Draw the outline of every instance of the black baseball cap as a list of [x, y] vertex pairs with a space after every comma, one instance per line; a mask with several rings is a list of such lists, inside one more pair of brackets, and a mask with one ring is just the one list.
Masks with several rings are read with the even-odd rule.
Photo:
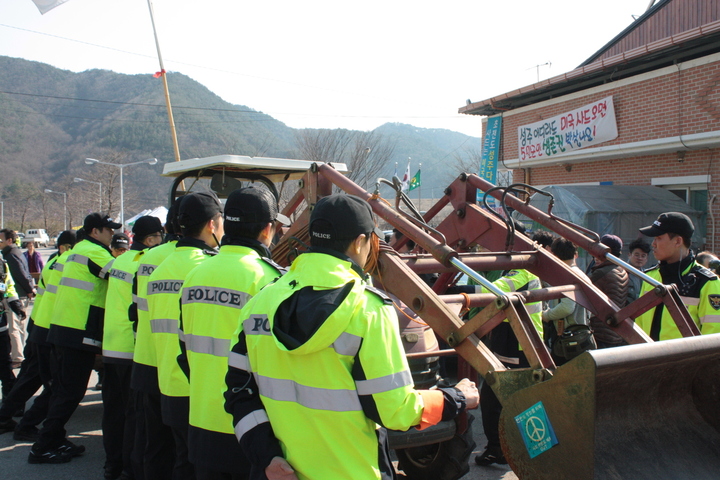
[[207, 222], [223, 211], [222, 206], [216, 194], [212, 192], [193, 192], [184, 196], [180, 204], [178, 212], [178, 222], [181, 228], [186, 228]]
[[100, 213], [96, 212], [92, 213], [85, 217], [83, 225], [84, 228], [87, 233], [91, 232], [93, 228], [99, 229], [106, 228], [110, 228], [114, 230], [121, 228], [122, 226], [121, 224], [116, 222], [111, 218], [107, 215], [103, 215]]
[[268, 190], [260, 188], [246, 187], [232, 191], [226, 201], [224, 212], [225, 222], [236, 223], [267, 223], [275, 221], [279, 221], [285, 225], [291, 225], [290, 219], [278, 212], [278, 204], [273, 194]]
[[685, 214], [678, 212], [667, 212], [659, 215], [652, 225], [638, 229], [642, 234], [651, 237], [656, 237], [666, 233], [671, 233], [679, 235], [684, 238], [691, 238], [694, 232], [694, 225], [691, 219]]
[[69, 245], [74, 246], [76, 243], [76, 232], [71, 230], [66, 230], [61, 232], [57, 238], [56, 243], [58, 247], [62, 245]]
[[319, 200], [312, 212], [309, 227], [310, 238], [323, 241], [346, 240], [354, 239], [361, 234], [367, 234], [373, 231], [379, 238], [384, 239], [384, 234], [376, 225], [370, 205], [357, 196], [345, 194], [333, 194]]
[[111, 241], [111, 248], [125, 248], [130, 249], [130, 239], [126, 234], [122, 233], [114, 234]]
[[163, 232], [163, 227], [161, 222], [159, 218], [152, 216], [147, 215], [141, 217], [136, 220], [132, 228], [133, 234], [138, 238], [142, 238], [155, 233]]

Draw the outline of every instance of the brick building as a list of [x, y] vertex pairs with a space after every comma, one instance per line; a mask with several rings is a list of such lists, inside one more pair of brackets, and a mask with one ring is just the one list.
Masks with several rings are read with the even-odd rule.
[[698, 210], [705, 212], [705, 224], [695, 226], [703, 232], [706, 248], [720, 249], [720, 199], [715, 200], [720, 191], [720, 3], [716, 0], [661, 0], [575, 70], [495, 97], [463, 106], [460, 113], [502, 118], [498, 164], [500, 169], [512, 170], [514, 181], [538, 186], [572, 184], [652, 185], [670, 190]]

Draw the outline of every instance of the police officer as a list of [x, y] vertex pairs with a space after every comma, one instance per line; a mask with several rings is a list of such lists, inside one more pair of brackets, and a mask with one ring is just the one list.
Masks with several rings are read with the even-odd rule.
[[[488, 442], [483, 452], [475, 457], [476, 465], [487, 466], [494, 463], [501, 464], [508, 464], [500, 447], [499, 422], [502, 406], [488, 383], [484, 382], [481, 388], [480, 403], [484, 431]], [[507, 368], [516, 368], [529, 367], [529, 363], [521, 349], [510, 324], [506, 319], [493, 329], [489, 337], [488, 345], [490, 349]], [[511, 269], [503, 272], [500, 278], [491, 283], [498, 289], [508, 293], [537, 289], [541, 288], [540, 278], [525, 269]], [[532, 322], [540, 337], [543, 338], [542, 302], [532, 302], [525, 305]], [[516, 233], [525, 234], [525, 228], [520, 222], [514, 222]], [[486, 289], [479, 285], [472, 287], [476, 293], [487, 293]]]
[[[38, 282], [37, 291], [28, 329], [28, 340], [25, 350], [25, 359], [16, 383], [11, 392], [3, 398], [3, 403], [0, 409], [0, 433], [13, 431], [13, 438], [17, 441], [36, 441], [38, 436], [37, 426], [46, 418], [51, 391], [50, 354], [50, 346], [47, 342], [47, 334], [54, 306], [55, 295], [62, 272], [62, 267], [76, 241], [75, 231], [64, 231], [59, 236], [57, 242], [58, 250], [61, 255], [52, 257], [43, 268]], [[42, 393], [34, 400], [31, 408], [25, 412], [18, 424], [10, 417], [22, 410], [28, 401], [37, 391], [40, 386], [44, 387]]]
[[[102, 391], [103, 405], [103, 443], [106, 455], [105, 470], [105, 478], [112, 480], [118, 478], [124, 472], [128, 478], [142, 478], [142, 465], [138, 459], [133, 466], [131, 459], [135, 434], [135, 400], [131, 398], [130, 381], [135, 338], [133, 327], [129, 317], [129, 311], [133, 302], [132, 291], [134, 279], [142, 252], [161, 243], [163, 227], [159, 219], [153, 216], [143, 216], [138, 218], [133, 226], [134, 241], [127, 251], [117, 257], [111, 269], [106, 300], [106, 312], [103, 336], [103, 362], [105, 371]], [[117, 233], [113, 238], [114, 243], [118, 241]]]
[[467, 407], [474, 408], [478, 402], [477, 388], [465, 379], [455, 388], [424, 391], [415, 391], [399, 334], [396, 314], [389, 297], [369, 286], [363, 269], [367, 260], [378, 252], [380, 232], [376, 228], [369, 205], [358, 197], [342, 194], [321, 198], [312, 211], [309, 228], [311, 249], [294, 260], [288, 273], [253, 297], [241, 312], [242, 325], [229, 359], [225, 409], [232, 414], [236, 436], [253, 465], [253, 478], [260, 478], [264, 472], [270, 478], [292, 478], [294, 469], [301, 478], [365, 479], [394, 478], [383, 427], [405, 431], [413, 426], [425, 427], [454, 417]]
[[118, 233], [113, 236], [110, 246], [111, 252], [113, 257], [117, 258], [129, 250], [131, 245], [130, 238], [124, 233]]
[[183, 352], [177, 360], [188, 375], [190, 383], [189, 457], [194, 466], [198, 480], [247, 478], [249, 465], [234, 435], [231, 416], [223, 410], [223, 390], [231, 339], [239, 324], [239, 312], [246, 302], [262, 288], [281, 275], [281, 268], [270, 259], [269, 247], [275, 234], [275, 220], [289, 225], [289, 220], [279, 213], [276, 199], [268, 190], [249, 187], [233, 191], [227, 199], [224, 211], [224, 225], [225, 233], [218, 255], [202, 263], [189, 274], [182, 288], [181, 345]]
[[[679, 293], [693, 320], [702, 334], [720, 333], [720, 281], [714, 273], [696, 262], [690, 249], [694, 226], [691, 220], [687, 215], [677, 212], [662, 213], [652, 225], [639, 229], [643, 235], [654, 237], [652, 244], [653, 253], [659, 264], [644, 273], [666, 285], [673, 284], [678, 288]], [[665, 340], [683, 337], [666, 308], [661, 304], [638, 317], [635, 322], [654, 340]], [[642, 282], [641, 296], [654, 288], [648, 282]]]
[[86, 237], [74, 247], [65, 264], [55, 300], [54, 313], [47, 340], [53, 344], [56, 364], [53, 379], [53, 386], [48, 413], [37, 442], [33, 445], [28, 458], [29, 463], [64, 463], [85, 452], [84, 446], [77, 446], [65, 438], [65, 425], [84, 396], [97, 353], [101, 352], [102, 336], [107, 280], [113, 260], [109, 247], [114, 230], [122, 226], [105, 215], [94, 212], [85, 218], [83, 226]]
[[158, 382], [161, 395], [161, 409], [163, 422], [172, 428], [175, 442], [175, 454], [174, 479], [194, 478], [193, 469], [187, 458], [188, 417], [189, 413], [189, 382], [179, 366], [176, 358], [180, 353], [179, 337], [180, 293], [184, 281], [190, 271], [199, 264], [217, 253], [216, 249], [223, 234], [222, 206], [216, 195], [210, 192], [197, 192], [186, 195], [180, 204], [178, 217], [183, 236], [178, 242], [175, 249], [151, 274], [147, 286], [147, 296], [151, 329], [157, 357]]
[[177, 223], [177, 213], [182, 197], [178, 197], [170, 206], [165, 225], [165, 243], [151, 249], [141, 252], [138, 269], [135, 275], [133, 289], [133, 304], [129, 311], [129, 316], [135, 327], [136, 333], [131, 382], [131, 388], [136, 394], [135, 400], [136, 418], [135, 435], [136, 439], [132, 455], [142, 466], [145, 478], [162, 480], [172, 478], [175, 450], [172, 429], [162, 422], [160, 394], [158, 383], [156, 352], [151, 330], [147, 299], [147, 284], [151, 274], [175, 249], [179, 236], [180, 227]]

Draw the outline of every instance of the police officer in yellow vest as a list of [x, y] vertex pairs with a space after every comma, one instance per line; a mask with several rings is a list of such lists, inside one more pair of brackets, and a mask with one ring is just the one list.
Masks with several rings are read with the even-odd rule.
[[156, 352], [151, 330], [147, 299], [147, 284], [151, 274], [175, 249], [179, 236], [180, 227], [177, 223], [177, 213], [182, 197], [178, 197], [169, 207], [165, 226], [165, 243], [143, 252], [139, 259], [139, 266], [135, 276], [133, 288], [133, 304], [128, 313], [135, 327], [136, 333], [131, 382], [131, 389], [137, 394], [136, 405], [137, 416], [136, 421], [136, 438], [140, 439], [145, 438], [144, 445], [134, 445], [142, 458], [141, 462], [145, 479], [168, 480], [172, 479], [175, 451], [172, 429], [162, 422], [160, 393], [158, 383]]
[[55, 300], [54, 313], [47, 340], [54, 345], [55, 363], [52, 392], [48, 414], [40, 433], [39, 439], [33, 446], [27, 460], [31, 463], [63, 463], [84, 452], [84, 447], [75, 445], [65, 438], [65, 425], [84, 396], [97, 353], [101, 352], [102, 337], [107, 279], [114, 260], [108, 248], [114, 231], [122, 226], [105, 215], [94, 212], [85, 218], [83, 227], [87, 237], [74, 247], [65, 264]]
[[[692, 236], [694, 232], [694, 225], [688, 216], [679, 212], [668, 212], [660, 215], [652, 225], [639, 229], [643, 235], [654, 237], [652, 244], [653, 253], [660, 264], [644, 272], [649, 276], [666, 285], [673, 284], [677, 287], [681, 298], [698, 328], [702, 334], [720, 333], [720, 281], [714, 273], [696, 262], [694, 256], [690, 250]], [[638, 317], [635, 322], [654, 340], [664, 340], [678, 338], [682, 336], [677, 326], [665, 307], [661, 304]], [[641, 296], [653, 289], [652, 285], [642, 282]]]
[[454, 417], [466, 408], [474, 408], [478, 402], [477, 388], [465, 379], [455, 388], [426, 391], [415, 391], [400, 338], [396, 314], [389, 297], [369, 286], [363, 268], [367, 259], [378, 252], [378, 234], [369, 205], [358, 197], [341, 194], [322, 198], [312, 211], [309, 228], [311, 249], [297, 258], [286, 275], [259, 292], [241, 312], [242, 325], [229, 359], [225, 409], [232, 414], [236, 434], [254, 469], [252, 477], [315, 479], [382, 479], [394, 477], [384, 428], [406, 430], [414, 426], [426, 427]]
[[178, 365], [177, 358], [180, 353], [179, 332], [180, 306], [180, 293], [184, 280], [193, 268], [217, 253], [216, 249], [223, 234], [222, 205], [213, 192], [197, 192], [186, 195], [180, 203], [178, 218], [184, 237], [177, 242], [175, 250], [150, 275], [147, 290], [150, 324], [157, 357], [157, 369], [163, 422], [172, 428], [175, 442], [175, 462], [173, 479], [194, 479], [194, 470], [187, 457], [188, 416], [189, 412], [189, 381]]
[[181, 345], [184, 353], [177, 360], [188, 375], [190, 383], [189, 457], [194, 466], [198, 480], [229, 479], [247, 478], [250, 467], [234, 435], [231, 416], [223, 410], [223, 391], [231, 340], [239, 324], [239, 312], [248, 300], [267, 284], [281, 276], [281, 267], [272, 261], [269, 247], [275, 234], [275, 221], [289, 225], [289, 219], [279, 213], [276, 198], [266, 189], [247, 187], [230, 193], [224, 208], [225, 232], [218, 255], [202, 263], [188, 275], [182, 289]]
[[[42, 270], [37, 287], [37, 293], [32, 311], [28, 329], [28, 342], [25, 349], [25, 360], [13, 390], [4, 398], [0, 410], [0, 433], [13, 431], [13, 439], [17, 441], [36, 441], [38, 436], [37, 426], [46, 418], [51, 391], [51, 357], [50, 346], [47, 342], [47, 334], [54, 306], [55, 293], [62, 273], [62, 267], [76, 241], [75, 231], [64, 231], [59, 235], [57, 243], [60, 255], [50, 258]], [[44, 390], [34, 400], [31, 408], [25, 411], [20, 421], [16, 423], [11, 417], [18, 411], [23, 409], [28, 401], [42, 385]]]
[[[135, 464], [130, 460], [134, 443], [135, 403], [130, 387], [131, 370], [135, 339], [133, 325], [129, 317], [129, 311], [133, 303], [132, 290], [135, 274], [139, 266], [139, 261], [143, 251], [160, 244], [163, 238], [163, 228], [159, 218], [152, 216], [142, 216], [136, 220], [132, 229], [134, 236], [132, 244], [128, 244], [129, 250], [117, 257], [111, 269], [106, 300], [106, 311], [103, 338], [103, 362], [105, 370], [102, 393], [103, 403], [103, 443], [106, 455], [105, 467], [105, 479], [112, 480], [120, 477], [124, 472], [128, 478], [135, 478], [134, 471], [142, 469], [141, 460], [136, 459]], [[126, 420], [134, 426], [126, 429]]]

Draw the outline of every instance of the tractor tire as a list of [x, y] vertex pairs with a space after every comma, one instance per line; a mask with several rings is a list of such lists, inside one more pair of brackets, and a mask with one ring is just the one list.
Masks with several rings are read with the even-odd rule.
[[467, 413], [467, 428], [463, 434], [457, 434], [452, 438], [444, 442], [428, 445], [395, 450], [398, 461], [398, 468], [403, 471], [409, 480], [456, 480], [464, 476], [469, 470], [469, 459], [476, 445], [473, 439], [472, 428], [473, 416]]

